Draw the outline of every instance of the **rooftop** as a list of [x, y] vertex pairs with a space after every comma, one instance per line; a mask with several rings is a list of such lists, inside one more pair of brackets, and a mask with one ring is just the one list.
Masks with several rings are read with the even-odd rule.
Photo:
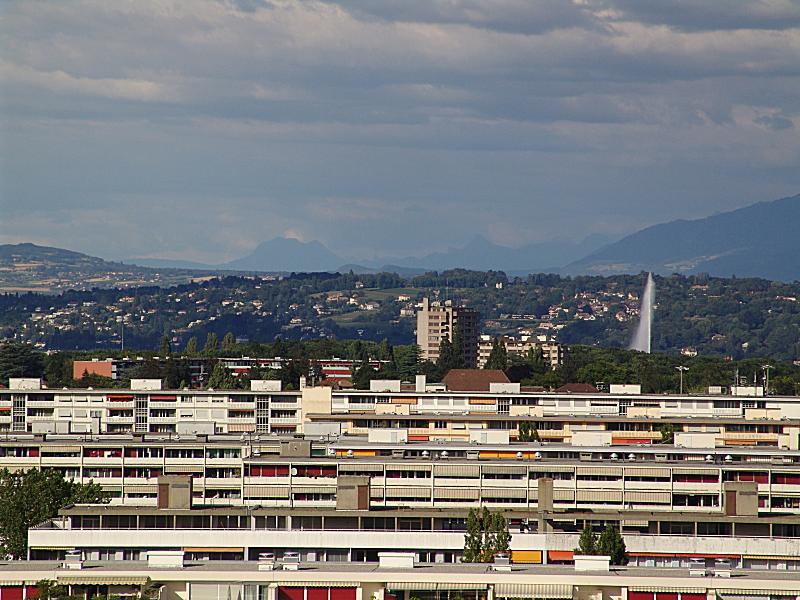
[[696, 591], [715, 589], [724, 593], [761, 593], [778, 590], [796, 595], [800, 587], [797, 571], [768, 571], [734, 570], [729, 578], [691, 576], [686, 568], [663, 568], [615, 567], [609, 572], [578, 572], [571, 566], [540, 565], [530, 566], [514, 565], [512, 572], [493, 571], [489, 564], [420, 564], [412, 569], [381, 568], [375, 563], [302, 563], [297, 571], [274, 570], [259, 571], [257, 561], [204, 561], [186, 562], [184, 568], [152, 568], [142, 561], [117, 561], [85, 562], [82, 570], [63, 570], [58, 561], [12, 561], [0, 564], [0, 584], [6, 581], [33, 583], [43, 578], [91, 581], [103, 577], [146, 577], [159, 582], [181, 581], [232, 582], [309, 582], [352, 582], [352, 586], [367, 583], [420, 582], [436, 585], [447, 583], [475, 584], [477, 588], [500, 583], [585, 585], [604, 586], [679, 586]]
[[490, 392], [490, 383], [510, 383], [510, 381], [502, 370], [468, 369], [452, 369], [444, 376], [443, 381], [448, 391], [465, 392], [473, 391], [486, 392]]

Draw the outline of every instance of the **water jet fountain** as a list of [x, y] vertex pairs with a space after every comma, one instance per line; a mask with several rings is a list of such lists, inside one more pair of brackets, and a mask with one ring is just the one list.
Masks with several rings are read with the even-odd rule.
[[651, 351], [651, 331], [653, 311], [653, 307], [655, 295], [655, 284], [653, 278], [652, 273], [648, 273], [647, 281], [643, 292], [640, 310], [639, 322], [637, 328], [628, 349], [644, 352], [649, 354]]

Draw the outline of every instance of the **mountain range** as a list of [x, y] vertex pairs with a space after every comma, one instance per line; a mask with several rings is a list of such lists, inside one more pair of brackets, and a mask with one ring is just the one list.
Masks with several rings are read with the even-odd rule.
[[596, 235], [579, 242], [557, 241], [530, 244], [516, 248], [495, 244], [478, 235], [463, 246], [418, 257], [395, 257], [373, 260], [347, 261], [317, 241], [306, 242], [281, 237], [262, 242], [249, 255], [221, 264], [209, 264], [161, 259], [132, 259], [124, 263], [112, 262], [80, 253], [30, 244], [0, 245], [0, 288], [22, 290], [78, 288], [171, 283], [224, 272], [308, 272], [315, 271], [394, 272], [406, 277], [427, 271], [460, 268], [476, 270], [501, 270], [511, 275], [522, 275], [533, 272], [549, 272], [572, 275], [608, 275], [649, 271], [665, 275], [706, 273], [717, 276], [759, 277], [785, 281], [800, 280], [800, 194], [694, 220], [678, 220], [648, 227], [615, 241]]
[[760, 277], [767, 279], [787, 281], [800, 280], [800, 195], [767, 202], [762, 202], [732, 211], [694, 220], [678, 220], [645, 228], [567, 265], [561, 272], [568, 274], [608, 275], [649, 271], [662, 274], [680, 273], [687, 274], [707, 273], [718, 276]]
[[412, 275], [434, 270], [438, 271], [456, 268], [466, 268], [474, 270], [503, 270], [510, 274], [524, 274], [543, 271], [556, 272], [562, 265], [579, 258], [609, 242], [609, 238], [597, 235], [590, 236], [578, 243], [563, 240], [541, 243], [534, 243], [516, 248], [493, 243], [477, 234], [464, 247], [454, 247], [442, 252], [431, 253], [420, 257], [394, 257], [350, 262], [334, 253], [318, 241], [302, 242], [295, 239], [278, 237], [259, 244], [249, 255], [229, 262], [215, 265], [158, 259], [131, 259], [127, 262], [149, 267], [164, 268], [188, 268], [270, 272], [313, 271], [396, 272], [403, 275]]
[[[193, 268], [257, 271], [338, 271], [371, 272], [388, 271], [407, 276], [429, 271], [462, 268], [477, 270], [501, 270], [511, 275], [522, 275], [533, 272], [549, 272], [572, 275], [608, 275], [649, 271], [663, 275], [707, 273], [718, 276], [760, 277], [788, 281], [800, 279], [800, 195], [767, 202], [761, 202], [739, 209], [693, 220], [677, 220], [648, 227], [617, 240], [597, 235], [590, 236], [580, 242], [558, 241], [534, 243], [519, 247], [502, 246], [477, 235], [463, 246], [421, 256], [391, 257], [350, 261], [338, 256], [319, 242], [302, 242], [293, 239], [275, 238], [261, 244], [248, 256], [220, 265], [193, 265]], [[137, 265], [191, 268], [186, 262], [134, 261]]]

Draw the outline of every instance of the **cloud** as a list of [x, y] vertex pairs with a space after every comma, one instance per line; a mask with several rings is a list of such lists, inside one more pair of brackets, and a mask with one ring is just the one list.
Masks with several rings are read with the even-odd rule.
[[263, 239], [284, 233], [321, 240], [341, 254], [419, 253], [462, 243], [476, 234], [519, 236], [519, 243], [557, 237], [560, 231], [617, 232], [663, 219], [698, 216], [792, 193], [800, 186], [800, 136], [794, 124], [800, 113], [800, 4], [783, 0], [634, 2], [629, 0], [435, 0], [339, 1], [225, 0], [107, 2], [78, 0], [71, 2], [8, 2], [0, 22], [0, 195], [4, 217], [0, 234], [80, 242], [98, 255], [129, 256], [159, 251], [207, 260], [236, 257]]
[[755, 123], [762, 125], [774, 131], [780, 131], [794, 128], [792, 120], [779, 115], [762, 115], [754, 119]]
[[800, 4], [794, 0], [728, 0], [724, 3], [713, 0], [659, 0], [655, 2], [636, 0], [592, 0], [592, 4], [605, 8], [609, 17], [616, 20], [629, 20], [654, 25], [665, 25], [687, 31], [715, 31], [741, 29], [783, 30], [797, 28], [800, 24]]

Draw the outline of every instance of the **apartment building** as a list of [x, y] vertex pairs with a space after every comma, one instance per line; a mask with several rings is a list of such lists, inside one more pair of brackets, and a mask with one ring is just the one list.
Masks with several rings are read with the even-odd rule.
[[0, 432], [69, 433], [186, 433], [264, 433], [291, 434], [297, 432], [300, 424], [300, 392], [281, 392], [280, 381], [252, 381], [250, 391], [180, 390], [161, 390], [161, 380], [131, 380], [131, 389], [96, 390], [92, 389], [44, 389], [38, 379], [12, 379], [10, 389], [0, 391]]
[[282, 391], [278, 381], [252, 381], [250, 390], [162, 390], [159, 380], [133, 380], [131, 390], [45, 389], [38, 380], [12, 379], [10, 389], [0, 391], [0, 433], [100, 434], [111, 433], [214, 434], [291, 434], [365, 436], [377, 429], [402, 429], [409, 441], [468, 442], [487, 436], [504, 435], [506, 440], [519, 440], [522, 424], [541, 442], [572, 444], [586, 440], [595, 445], [633, 445], [659, 443], [675, 438], [676, 443], [712, 446], [755, 446], [797, 449], [800, 420], [800, 398], [729, 395], [646, 395], [613, 386], [611, 393], [553, 393], [524, 391], [517, 383], [488, 383], [488, 391], [448, 391], [442, 384], [428, 385], [421, 376], [411, 391], [399, 381], [374, 381], [372, 390], [335, 390], [328, 387], [305, 387], [296, 391]]
[[478, 360], [478, 336], [480, 316], [478, 312], [462, 305], [458, 305], [449, 300], [443, 302], [435, 301], [431, 302], [428, 298], [424, 298], [418, 307], [416, 339], [420, 350], [420, 359], [434, 362], [438, 361], [441, 342], [446, 339], [452, 342], [454, 333], [457, 329], [460, 333], [463, 345], [461, 349], [464, 357], [465, 365], [469, 368], [476, 367]]
[[482, 504], [530, 509], [538, 506], [540, 478], [553, 479], [553, 507], [565, 510], [631, 507], [652, 510], [678, 510], [712, 513], [724, 510], [726, 488], [752, 481], [757, 499], [753, 514], [800, 514], [800, 451], [769, 448], [687, 448], [671, 445], [638, 446], [581, 446], [557, 444], [370, 442], [366, 439], [284, 438], [276, 436], [181, 436], [177, 438], [160, 435], [38, 436], [24, 435], [0, 440], [0, 469], [51, 468], [79, 481], [93, 480], [102, 485], [116, 504], [155, 505], [158, 476], [185, 475], [193, 477], [195, 499], [201, 503], [291, 507], [318, 506], [336, 508], [338, 477], [369, 477], [371, 506], [386, 508], [419, 507], [436, 508]]
[[479, 336], [478, 349], [478, 368], [483, 369], [491, 354], [495, 339], [499, 340], [505, 347], [507, 354], [525, 357], [532, 350], [536, 352], [541, 351], [544, 362], [552, 369], [556, 369], [559, 365], [563, 364], [565, 349], [559, 344], [552, 342], [541, 342], [532, 337], [518, 338], [507, 336], [501, 336], [497, 338], [485, 334]]
[[[0, 469], [52, 468], [75, 480], [97, 482], [112, 496], [112, 505], [67, 507], [57, 518], [29, 531], [31, 557], [43, 559], [61, 556], [66, 549], [77, 548], [88, 558], [140, 558], [150, 550], [183, 550], [194, 558], [255, 558], [260, 552], [298, 551], [310, 560], [373, 561], [382, 549], [401, 549], [416, 553], [422, 561], [456, 562], [460, 559], [469, 508], [482, 505], [505, 514], [512, 528], [512, 559], [519, 562], [569, 561], [583, 525], [601, 528], [608, 522], [620, 527], [635, 565], [683, 566], [694, 555], [733, 559], [741, 568], [793, 568], [789, 557], [800, 556], [800, 451], [750, 447], [686, 448], [672, 445], [601, 447], [554, 444], [371, 442], [365, 439], [306, 439], [271, 436], [181, 436], [179, 440], [162, 435], [38, 436], [24, 435], [0, 441]], [[163, 479], [182, 479], [190, 485], [180, 506], [161, 501]], [[159, 528], [157, 537], [147, 532]]]

